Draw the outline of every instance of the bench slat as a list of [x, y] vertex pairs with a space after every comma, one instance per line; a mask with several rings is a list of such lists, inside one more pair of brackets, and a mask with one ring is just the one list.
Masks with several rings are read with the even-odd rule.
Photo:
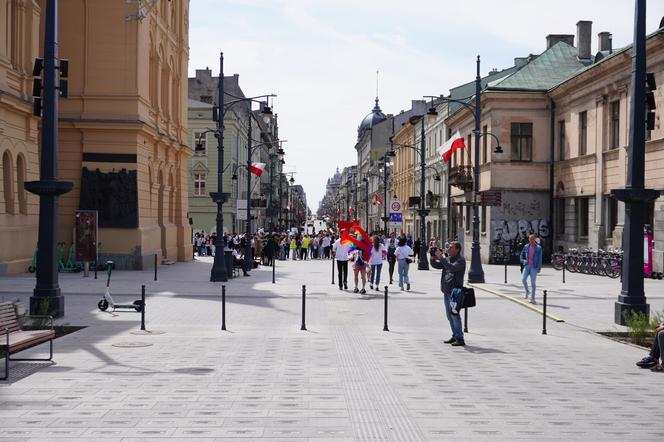
[[[55, 334], [54, 330], [35, 330], [31, 331], [20, 331], [9, 334], [9, 352], [12, 353], [34, 346], [40, 343], [48, 341], [54, 338]], [[0, 342], [0, 348], [6, 348], [7, 346], [5, 342]]]

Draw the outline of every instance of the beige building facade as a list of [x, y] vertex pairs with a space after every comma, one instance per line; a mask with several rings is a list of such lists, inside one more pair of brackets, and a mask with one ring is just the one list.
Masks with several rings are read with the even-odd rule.
[[35, 248], [37, 237], [39, 202], [38, 197], [24, 190], [22, 183], [39, 179], [38, 131], [39, 120], [32, 115], [32, 66], [39, 53], [40, 22], [42, 11], [38, 2], [18, 2], [11, 0], [0, 0], [0, 85], [0, 245], [0, 274], [25, 272], [30, 264]]
[[[70, 244], [73, 240], [75, 211], [79, 209], [99, 210], [100, 260], [114, 259], [118, 268], [139, 269], [151, 266], [154, 254], [170, 262], [191, 259], [191, 236], [187, 218], [187, 162], [192, 150], [187, 146], [186, 86], [188, 55], [188, 0], [156, 2], [151, 9], [140, 8], [134, 3], [71, 1], [59, 3], [59, 57], [69, 60], [69, 97], [59, 101], [59, 179], [74, 182], [74, 189], [60, 198], [58, 240]], [[0, 232], [11, 231], [26, 238], [17, 249], [2, 256], [3, 261], [21, 263], [5, 265], [7, 271], [23, 271], [35, 248], [38, 201], [37, 196], [27, 195], [25, 224], [8, 214], [0, 226]], [[25, 84], [15, 100], [22, 101], [26, 139], [11, 141], [16, 146], [10, 159], [15, 162], [23, 148], [27, 180], [38, 177], [36, 142], [38, 121], [24, 113], [30, 102]], [[41, 53], [37, 20], [41, 12], [35, 2], [20, 2], [26, 9], [17, 9], [32, 26], [18, 25], [26, 34], [22, 53], [25, 58], [14, 70], [20, 72], [25, 83], [29, 82], [33, 58]], [[17, 215], [21, 212], [21, 204], [15, 203]], [[16, 6], [17, 2], [5, 2]]]

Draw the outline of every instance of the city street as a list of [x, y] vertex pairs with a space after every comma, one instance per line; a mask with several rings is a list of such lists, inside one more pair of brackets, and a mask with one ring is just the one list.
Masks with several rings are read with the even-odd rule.
[[[227, 283], [226, 331], [221, 331], [221, 284], [208, 282], [211, 257], [159, 268], [159, 281], [155, 282], [151, 272], [114, 272], [110, 290], [118, 302], [140, 299], [140, 284], [147, 284], [147, 329], [155, 333], [139, 335], [140, 315], [133, 312], [102, 313], [95, 307], [105, 288], [105, 278], [83, 278], [81, 274], [60, 274], [67, 314], [57, 323], [88, 327], [56, 340], [54, 362], [12, 362], [10, 380], [0, 383], [0, 439], [5, 440], [132, 440], [137, 439], [224, 440], [660, 440], [663, 412], [660, 406], [664, 376], [633, 365], [646, 354], [646, 350], [612, 341], [592, 331], [623, 329], [613, 324], [613, 304], [619, 291], [619, 280], [568, 274], [563, 286], [560, 273], [546, 267], [538, 279], [538, 289], [548, 289], [550, 313], [565, 322], [547, 321], [548, 335], [542, 335], [542, 315], [529, 307], [507, 298], [521, 299], [517, 268], [509, 268], [507, 285], [503, 284], [503, 267], [485, 266], [488, 283], [476, 289], [478, 307], [470, 310], [466, 348], [445, 346], [442, 341], [450, 336], [439, 289], [440, 272], [410, 270], [412, 291], [400, 292], [390, 284], [389, 332], [383, 332], [383, 295], [375, 290], [364, 296], [331, 285], [331, 261], [277, 262], [276, 284], [271, 283], [271, 270], [262, 268]], [[0, 278], [0, 301], [19, 298], [24, 306], [34, 286], [34, 276], [25, 274]], [[664, 309], [663, 282], [647, 280], [646, 291], [653, 312]], [[306, 285], [306, 331], [300, 331], [302, 285]]]

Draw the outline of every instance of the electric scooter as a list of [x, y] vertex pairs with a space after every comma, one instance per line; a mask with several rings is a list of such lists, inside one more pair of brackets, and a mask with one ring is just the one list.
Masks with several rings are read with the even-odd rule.
[[137, 312], [141, 312], [143, 309], [143, 303], [141, 300], [137, 300], [130, 304], [116, 304], [113, 299], [110, 293], [110, 281], [112, 272], [114, 265], [113, 261], [106, 261], [107, 269], [107, 282], [106, 289], [105, 293], [103, 297], [98, 303], [98, 308], [102, 311], [106, 311], [110, 307], [112, 312], [117, 309], [121, 309], [134, 310]]

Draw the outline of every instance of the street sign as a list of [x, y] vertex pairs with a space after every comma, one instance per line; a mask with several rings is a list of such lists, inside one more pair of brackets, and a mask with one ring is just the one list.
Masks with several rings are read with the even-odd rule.
[[390, 212], [393, 213], [401, 213], [402, 211], [402, 204], [399, 200], [395, 199], [394, 198], [391, 202], [390, 207]]
[[480, 200], [479, 204], [482, 206], [502, 206], [502, 192], [498, 191], [486, 191], [481, 193], [480, 194]]
[[395, 213], [393, 212], [389, 214], [389, 222], [394, 223], [402, 223], [402, 214], [400, 213]]

